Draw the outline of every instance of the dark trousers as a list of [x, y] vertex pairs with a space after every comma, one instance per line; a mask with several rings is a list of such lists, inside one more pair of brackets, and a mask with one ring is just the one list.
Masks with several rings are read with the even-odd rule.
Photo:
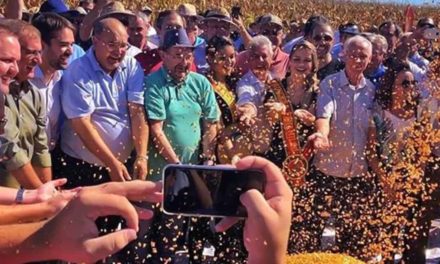
[[295, 197], [293, 202], [292, 223], [291, 232], [288, 249], [289, 253], [293, 253], [316, 252], [321, 250], [321, 239], [326, 223], [330, 216], [335, 217], [336, 241], [336, 247], [332, 250], [339, 253], [344, 253], [362, 259], [368, 258], [367, 246], [375, 238], [370, 236], [373, 232], [369, 232], [372, 228], [367, 221], [363, 221], [373, 215], [376, 199], [375, 195], [376, 187], [375, 181], [373, 177], [368, 176], [348, 178], [339, 178], [326, 175], [312, 167], [310, 172], [306, 178], [306, 184], [299, 189], [294, 191]]
[[[57, 154], [54, 160], [54, 178], [67, 178], [67, 184], [62, 188], [69, 189], [82, 186], [92, 186], [97, 185], [111, 181], [108, 171], [105, 167], [97, 166], [75, 158], [68, 155], [57, 149]], [[114, 231], [120, 224], [125, 227], [124, 220], [119, 216], [109, 216], [107, 217], [101, 217], [96, 220], [96, 224], [101, 235], [103, 235]], [[136, 263], [137, 255], [133, 249], [138, 241], [135, 240], [124, 248], [124, 249], [112, 256], [104, 262], [111, 263], [115, 262], [130, 263]]]

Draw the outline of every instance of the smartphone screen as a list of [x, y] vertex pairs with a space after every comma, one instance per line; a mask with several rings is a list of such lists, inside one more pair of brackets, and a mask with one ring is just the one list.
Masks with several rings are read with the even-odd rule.
[[182, 165], [168, 165], [163, 172], [163, 188], [164, 200], [162, 204], [165, 213], [172, 214], [177, 214], [193, 216], [213, 216], [222, 217], [227, 216], [246, 217], [246, 212], [239, 199], [240, 195], [250, 189], [255, 189], [264, 192], [265, 180], [265, 176], [263, 172], [258, 170], [238, 170], [221, 166], [204, 166]]

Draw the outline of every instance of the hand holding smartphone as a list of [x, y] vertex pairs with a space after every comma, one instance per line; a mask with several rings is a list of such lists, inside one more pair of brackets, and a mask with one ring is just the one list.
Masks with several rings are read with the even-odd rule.
[[251, 169], [245, 170], [237, 170], [236, 168], [223, 166], [206, 166], [173, 164], [165, 167], [163, 173], [163, 201], [162, 205], [165, 213], [175, 215], [183, 215], [201, 217], [201, 216], [212, 217], [224, 217], [228, 216], [243, 217], [247, 216], [246, 210], [240, 202], [240, 196], [248, 190], [255, 189], [263, 193], [266, 182], [264, 173], [260, 170]]

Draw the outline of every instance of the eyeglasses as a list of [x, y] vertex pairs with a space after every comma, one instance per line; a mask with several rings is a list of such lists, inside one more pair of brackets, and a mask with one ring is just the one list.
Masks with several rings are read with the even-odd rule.
[[107, 42], [103, 40], [98, 38], [104, 45], [108, 47], [108, 49], [112, 50], [118, 50], [122, 49], [123, 50], [127, 50], [129, 46], [129, 44], [124, 42], [117, 42], [113, 41]]
[[167, 54], [170, 56], [174, 59], [177, 60], [186, 60], [186, 61], [190, 60], [194, 57], [193, 53], [183, 53], [179, 54]]
[[333, 37], [332, 37], [328, 35], [316, 35], [318, 36], [314, 36], [313, 39], [317, 42], [319, 42], [323, 40], [326, 42], [329, 42], [333, 40]]
[[412, 86], [416, 86], [418, 83], [419, 82], [415, 80], [409, 81], [411, 80], [404, 80], [403, 82], [402, 80], [401, 86], [407, 89], [408, 88], [410, 88]]

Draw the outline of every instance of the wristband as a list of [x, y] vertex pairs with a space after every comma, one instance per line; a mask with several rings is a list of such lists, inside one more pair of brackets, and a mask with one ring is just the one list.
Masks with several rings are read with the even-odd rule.
[[146, 161], [148, 161], [148, 156], [146, 155], [139, 155], [135, 158], [137, 159], [135, 160], [142, 159]]
[[17, 194], [15, 200], [16, 203], [18, 204], [22, 204], [24, 199], [24, 195], [25, 189], [21, 188], [19, 190], [18, 188]]

